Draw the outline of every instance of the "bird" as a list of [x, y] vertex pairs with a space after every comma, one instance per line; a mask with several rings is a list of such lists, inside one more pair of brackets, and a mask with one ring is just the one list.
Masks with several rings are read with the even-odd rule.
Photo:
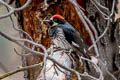
[[52, 40], [55, 45], [60, 48], [62, 48], [66, 50], [70, 50], [71, 49], [79, 51], [81, 54], [83, 56], [90, 59], [91, 58], [88, 53], [87, 48], [87, 46], [84, 40], [80, 35], [80, 34], [70, 23], [66, 21], [64, 17], [58, 14], [56, 14], [52, 16], [51, 17], [49, 21], [49, 24], [50, 26], [48, 30], [48, 34]]

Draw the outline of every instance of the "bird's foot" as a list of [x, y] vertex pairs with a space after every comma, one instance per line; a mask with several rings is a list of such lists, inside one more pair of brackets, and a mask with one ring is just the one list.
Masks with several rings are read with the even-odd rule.
[[69, 54], [70, 55], [73, 51], [73, 49], [65, 49], [64, 52]]

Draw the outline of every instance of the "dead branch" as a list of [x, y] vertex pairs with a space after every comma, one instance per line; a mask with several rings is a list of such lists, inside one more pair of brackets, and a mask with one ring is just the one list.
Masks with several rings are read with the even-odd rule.
[[[90, 36], [91, 39], [94, 46], [95, 52], [96, 52], [96, 56], [99, 57], [99, 54], [97, 46], [95, 43], [95, 39], [92, 33], [92, 32], [89, 27], [86, 21], [85, 22], [85, 18], [88, 18], [83, 16], [85, 16], [81, 9], [79, 7], [76, 1], [77, 0], [68, 0], [75, 6], [76, 12], [77, 12], [79, 17], [83, 23]], [[96, 31], [94, 31], [95, 30], [97, 29], [94, 29], [91, 27], [93, 30], [95, 34], [97, 37], [97, 35]], [[89, 22], [90, 22], [90, 21], [89, 20]]]
[[25, 8], [30, 4], [32, 0], [27, 0], [27, 2], [22, 6], [18, 8], [14, 8], [12, 7], [2, 0], [0, 0], [0, 3], [7, 7], [7, 8], [11, 10], [7, 13], [2, 15], [0, 15], [0, 19], [3, 18], [10, 16], [11, 14], [17, 11], [23, 10]]
[[24, 67], [20, 67], [14, 70], [0, 75], [0, 79], [3, 79], [7, 77], [17, 73], [23, 71], [28, 70], [34, 68], [39, 67], [43, 64], [41, 63], [37, 64], [36, 64]]
[[[42, 44], [38, 44], [32, 41], [25, 39], [18, 39], [11, 37], [4, 33], [0, 31], [0, 35], [5, 38], [14, 43], [18, 45], [24, 49], [30, 52], [35, 55], [43, 56], [44, 58], [45, 54], [43, 54], [48, 52], [47, 51], [46, 49]], [[51, 57], [50, 56], [46, 56], [46, 58], [50, 60], [56, 64], [60, 67], [75, 74], [78, 76], [78, 79], [80, 79], [80, 77], [78, 75], [78, 72], [80, 76], [90, 77], [91, 78], [95, 79], [93, 76], [86, 74], [79, 73], [79, 72], [73, 69], [66, 67], [65, 66], [61, 64], [57, 61]], [[44, 52], [44, 53], [41, 52], [35, 51], [29, 48], [21, 43], [19, 42], [28, 42], [38, 47], [42, 48]]]

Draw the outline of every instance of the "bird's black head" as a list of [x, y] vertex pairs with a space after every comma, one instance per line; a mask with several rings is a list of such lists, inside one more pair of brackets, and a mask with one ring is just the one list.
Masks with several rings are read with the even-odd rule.
[[53, 27], [60, 24], [64, 24], [65, 22], [64, 17], [60, 15], [57, 14], [57, 15], [52, 16], [50, 19], [49, 24]]

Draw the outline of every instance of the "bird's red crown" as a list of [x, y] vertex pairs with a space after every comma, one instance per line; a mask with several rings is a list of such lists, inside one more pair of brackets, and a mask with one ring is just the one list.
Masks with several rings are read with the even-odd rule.
[[64, 19], [64, 17], [58, 14], [53, 15], [51, 18], [57, 18]]

